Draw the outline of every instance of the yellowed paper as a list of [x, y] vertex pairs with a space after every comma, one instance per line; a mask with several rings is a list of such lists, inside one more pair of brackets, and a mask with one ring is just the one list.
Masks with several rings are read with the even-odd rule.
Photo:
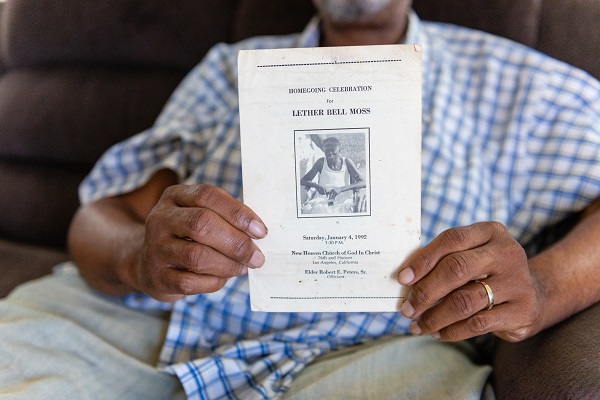
[[249, 271], [252, 310], [264, 311], [394, 311], [400, 308], [404, 290], [395, 280], [398, 268], [407, 255], [420, 246], [421, 124], [421, 47], [413, 45], [375, 46], [241, 51], [239, 58], [239, 84], [244, 202], [262, 217], [269, 229], [269, 236], [258, 243], [266, 257], [266, 263], [261, 269]]

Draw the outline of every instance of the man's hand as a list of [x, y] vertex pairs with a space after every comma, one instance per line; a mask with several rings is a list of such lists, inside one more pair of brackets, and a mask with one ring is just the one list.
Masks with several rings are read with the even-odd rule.
[[224, 285], [228, 278], [246, 273], [247, 269], [259, 267], [264, 263], [264, 256], [252, 240], [263, 238], [268, 233], [265, 225], [254, 212], [222, 190], [210, 185], [178, 185], [178, 176], [167, 168], [155, 173], [147, 183], [138, 189], [122, 195], [104, 198], [82, 205], [74, 217], [69, 234], [69, 247], [72, 258], [77, 265], [83, 278], [94, 288], [110, 295], [123, 295], [135, 291], [144, 292], [159, 300], [173, 301], [186, 295], [216, 291]]
[[[545, 300], [536, 278], [531, 273], [524, 250], [510, 235], [502, 224], [495, 222], [485, 222], [446, 230], [430, 243], [410, 256], [403, 265], [398, 275], [398, 282], [412, 287], [401, 309], [402, 315], [414, 319], [409, 328], [414, 335], [430, 334], [440, 340], [453, 341], [460, 340], [490, 332], [507, 341], [518, 341], [533, 335], [543, 328], [542, 315]], [[493, 290], [494, 306], [487, 311], [488, 295], [485, 286], [476, 280], [484, 281]]]
[[327, 190], [322, 186], [318, 184], [315, 184], [311, 187], [315, 188], [320, 195], [327, 195]]
[[172, 301], [187, 295], [217, 291], [224, 286], [228, 278], [245, 274], [249, 268], [257, 268], [263, 265], [265, 257], [252, 240], [265, 237], [267, 233], [266, 227], [254, 212], [221, 189], [207, 185], [175, 185], [167, 188], [156, 205], [148, 215], [145, 226], [145, 236], [139, 259], [128, 278], [129, 285], [159, 300]]
[[335, 199], [341, 192], [340, 193], [339, 188], [331, 188], [327, 193], [327, 198], [331, 200]]

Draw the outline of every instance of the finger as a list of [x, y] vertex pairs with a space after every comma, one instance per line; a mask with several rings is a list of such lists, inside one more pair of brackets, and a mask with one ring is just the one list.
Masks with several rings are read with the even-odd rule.
[[232, 226], [218, 214], [207, 208], [176, 208], [171, 211], [170, 218], [163, 222], [168, 232], [180, 238], [189, 238], [193, 241], [212, 248], [228, 258], [251, 268], [258, 268], [264, 264], [264, 255], [248, 235]]
[[470, 317], [450, 325], [432, 334], [435, 338], [445, 341], [457, 341], [479, 336], [484, 334], [502, 329], [507, 327], [505, 318], [507, 314], [507, 308], [509, 308], [507, 304], [503, 304], [490, 310], [479, 311]]
[[206, 275], [175, 269], [177, 268], [165, 267], [161, 274], [161, 288], [160, 292], [164, 294], [181, 295], [185, 296], [190, 295], [215, 292], [221, 289], [226, 283], [228, 279], [210, 275]]
[[241, 275], [247, 273], [248, 267], [240, 263], [226, 257], [219, 252], [208, 246], [202, 245], [193, 241], [175, 238], [170, 238], [164, 248], [162, 255], [164, 263], [178, 269], [200, 274], [211, 275], [224, 278], [228, 278]]
[[492, 332], [497, 336], [504, 340], [511, 342], [515, 342], [523, 340], [539, 332], [541, 326], [539, 322], [540, 314], [540, 310], [527, 304], [522, 304], [518, 302], [507, 301], [489, 310], [483, 310], [478, 312], [469, 318], [450, 325], [431, 335], [443, 341], [458, 341]]
[[411, 315], [404, 315], [411, 318], [416, 318], [440, 300], [455, 290], [462, 287], [469, 282], [482, 278], [486, 278], [491, 274], [495, 273], [495, 265], [497, 261], [492, 250], [493, 245], [486, 245], [470, 250], [452, 253], [442, 258], [434, 269], [426, 276], [413, 285], [406, 299], [407, 303], [403, 310], [408, 312], [411, 306], [413, 311]]
[[432, 334], [432, 336], [445, 341], [455, 341], [462, 340], [492, 332], [497, 336], [504, 340], [511, 342], [516, 342], [528, 338], [539, 331], [539, 326], [537, 319], [540, 317], [538, 313], [517, 303], [510, 302], [506, 302], [490, 310], [484, 310], [477, 313], [467, 319], [460, 321]]
[[267, 229], [263, 221], [248, 207], [234, 198], [222, 189], [209, 185], [177, 185], [166, 189], [163, 196], [170, 199], [180, 207], [188, 207], [207, 208], [215, 212], [231, 225], [244, 232], [256, 239], [264, 238], [267, 233]]
[[[425, 312], [409, 326], [411, 333], [419, 335], [437, 332], [444, 328], [457, 322], [468, 318], [488, 307], [488, 293], [484, 286], [479, 282], [472, 282], [454, 291], [444, 298], [441, 302]], [[493, 300], [494, 304], [499, 304], [505, 300], [495, 292], [493, 292]], [[495, 280], [488, 280], [489, 285], [495, 285]]]
[[427, 245], [411, 254], [403, 264], [398, 275], [398, 280], [401, 285], [411, 285], [418, 281], [428, 274], [440, 261], [444, 257], [452, 253], [472, 249], [480, 246], [490, 241], [493, 236], [504, 230], [503, 224], [495, 222], [483, 222], [467, 226], [452, 228], [443, 232], [434, 239]]

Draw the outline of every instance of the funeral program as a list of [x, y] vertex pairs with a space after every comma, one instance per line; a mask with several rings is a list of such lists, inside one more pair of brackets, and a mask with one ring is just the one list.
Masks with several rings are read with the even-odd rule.
[[369, 46], [258, 50], [240, 51], [238, 62], [243, 186], [243, 201], [263, 219], [269, 231], [268, 236], [257, 242], [267, 260], [262, 268], [248, 271], [252, 309], [259, 311], [315, 312], [338, 311], [398, 311], [406, 290], [397, 282], [396, 275], [404, 259], [420, 246], [421, 177], [421, 47], [417, 45]]

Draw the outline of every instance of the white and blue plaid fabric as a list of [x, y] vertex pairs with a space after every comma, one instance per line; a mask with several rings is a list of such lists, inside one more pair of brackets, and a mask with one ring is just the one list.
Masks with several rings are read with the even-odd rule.
[[[423, 138], [422, 239], [425, 244], [446, 228], [492, 219], [504, 223], [515, 238], [524, 243], [543, 227], [581, 209], [600, 195], [600, 83], [585, 73], [512, 42], [483, 33], [447, 25], [421, 22], [413, 13], [406, 42], [423, 44]], [[130, 307], [172, 309], [170, 325], [160, 358], [160, 367], [178, 375], [191, 399], [255, 399], [280, 397], [304, 366], [327, 351], [388, 335], [407, 333], [408, 321], [396, 313], [266, 313], [250, 311], [246, 277], [232, 278], [218, 293], [191, 296], [171, 304], [160, 303], [140, 294], [124, 299]], [[182, 183], [206, 183], [222, 187], [237, 198], [242, 198], [236, 63], [238, 49], [318, 46], [319, 26], [315, 19], [301, 35], [256, 38], [234, 45], [218, 44], [181, 84], [152, 128], [109, 150], [82, 184], [80, 192], [82, 202], [127, 192], [144, 184], [157, 169], [169, 168], [177, 172]]]

